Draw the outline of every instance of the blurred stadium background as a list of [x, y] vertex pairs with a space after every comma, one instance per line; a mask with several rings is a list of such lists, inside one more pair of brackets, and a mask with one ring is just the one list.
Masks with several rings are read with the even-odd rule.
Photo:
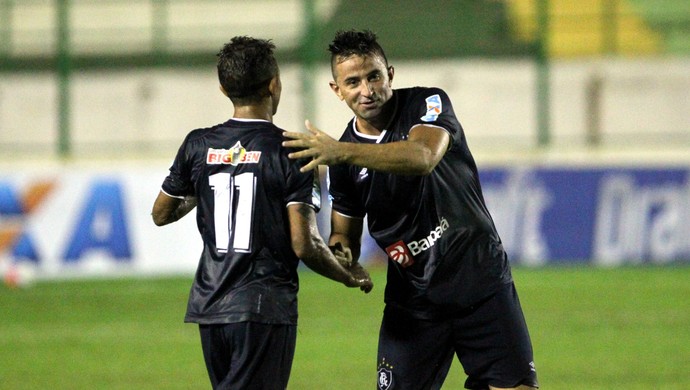
[[[18, 362], [33, 361], [23, 352], [35, 345], [19, 330], [48, 319], [28, 314], [68, 289], [96, 289], [86, 279], [172, 276], [186, 286], [195, 268], [200, 245], [193, 218], [187, 217], [175, 226], [155, 228], [148, 217], [151, 206], [179, 144], [188, 131], [227, 120], [233, 106], [218, 91], [215, 69], [216, 51], [235, 34], [273, 39], [277, 46], [285, 90], [275, 122], [286, 129], [302, 129], [305, 117], [336, 137], [352, 114], [330, 91], [327, 45], [337, 29], [366, 28], [376, 32], [397, 74], [393, 86], [435, 85], [448, 91], [478, 163], [487, 200], [506, 246], [531, 298], [557, 296], [556, 290], [540, 290], [539, 276], [574, 286], [603, 272], [610, 281], [639, 270], [629, 281], [643, 285], [646, 312], [636, 312], [646, 326], [663, 316], [672, 325], [660, 338], [686, 339], [690, 324], [688, 298], [661, 302], [673, 292], [688, 297], [690, 238], [690, 3], [686, 0], [420, 0], [409, 1], [315, 0], [0, 0], [0, 272], [9, 286], [35, 279], [42, 285], [30, 290], [0, 289], [0, 298], [8, 300], [0, 319], [1, 346], [7, 351], [19, 351]], [[675, 354], [671, 361], [655, 360], [664, 370], [657, 384], [652, 373], [637, 388], [686, 389], [689, 383], [670, 380], [690, 358], [689, 349], [671, 345], [657, 354]], [[597, 369], [586, 366], [581, 377], [546, 378], [550, 388], [579, 388], [578, 383], [598, 384], [603, 389], [615, 388], [606, 380], [585, 382]], [[639, 338], [645, 334], [625, 313], [619, 323], [602, 329]], [[19, 382], [32, 371], [17, 365], [0, 366], [0, 389], [3, 377]], [[375, 268], [387, 261], [371, 241], [365, 239], [364, 260]], [[610, 298], [607, 290], [578, 305], [579, 312], [614, 313], [613, 304], [595, 312], [597, 296]], [[546, 358], [564, 359], [547, 346], [554, 340], [538, 333], [532, 336]], [[141, 388], [191, 388], [181, 383], [153, 384], [142, 380]], [[178, 293], [172, 319], [181, 318], [185, 296]], [[631, 374], [600, 365], [612, 380]], [[319, 218], [324, 237], [328, 234], [328, 205]], [[574, 328], [603, 326], [598, 320], [573, 323]], [[374, 333], [381, 301], [370, 315]], [[681, 279], [666, 286], [661, 286], [671, 274]], [[618, 361], [631, 364], [622, 347]], [[558, 309], [574, 302], [556, 298]], [[558, 339], [571, 348], [580, 341]], [[125, 381], [108, 388], [129, 388]], [[569, 367], [580, 367], [568, 356]], [[628, 353], [644, 354], [644, 347]], [[51, 383], [52, 388], [72, 388]]]

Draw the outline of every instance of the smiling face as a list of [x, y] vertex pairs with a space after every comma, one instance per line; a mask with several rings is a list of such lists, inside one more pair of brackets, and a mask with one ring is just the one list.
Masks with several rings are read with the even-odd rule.
[[394, 72], [393, 67], [387, 67], [385, 59], [380, 56], [374, 54], [370, 55], [352, 55], [348, 57], [337, 57], [333, 65], [334, 81], [330, 82], [331, 88], [341, 100], [345, 101], [357, 118], [359, 128], [368, 128], [372, 126], [380, 131], [387, 123], [389, 118], [384, 106], [389, 101], [393, 94], [392, 83]]

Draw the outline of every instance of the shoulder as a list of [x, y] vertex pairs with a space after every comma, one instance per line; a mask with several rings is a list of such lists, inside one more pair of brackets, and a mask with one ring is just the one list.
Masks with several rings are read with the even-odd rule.
[[447, 94], [442, 88], [436, 87], [424, 87], [416, 86], [418, 87], [404, 88], [395, 90], [404, 101], [424, 100], [432, 96], [437, 95], [447, 98]]
[[222, 123], [214, 125], [214, 126], [199, 128], [189, 131], [184, 140], [184, 145], [191, 146], [196, 144], [203, 143], [207, 139], [213, 134], [218, 132], [223, 128], [227, 126], [227, 123]]

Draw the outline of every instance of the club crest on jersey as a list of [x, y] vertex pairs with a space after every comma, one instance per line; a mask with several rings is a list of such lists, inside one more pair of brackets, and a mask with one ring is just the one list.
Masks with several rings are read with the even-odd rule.
[[248, 151], [243, 147], [239, 141], [230, 149], [219, 149], [209, 148], [207, 154], [207, 159], [206, 163], [211, 165], [220, 164], [229, 164], [235, 166], [239, 164], [258, 163], [262, 152]]
[[390, 389], [393, 384], [393, 378], [391, 370], [384, 368], [380, 368], [378, 371], [378, 390], [386, 390]]
[[429, 122], [434, 122], [438, 117], [442, 111], [442, 103], [439, 93], [434, 95], [430, 96], [425, 99], [426, 103], [426, 114], [420, 118], [422, 121]]

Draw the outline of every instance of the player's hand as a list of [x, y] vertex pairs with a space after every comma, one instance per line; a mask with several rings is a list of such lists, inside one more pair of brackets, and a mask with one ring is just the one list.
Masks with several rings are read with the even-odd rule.
[[342, 162], [339, 150], [339, 142], [314, 126], [309, 120], [305, 120], [305, 126], [308, 131], [307, 133], [295, 132], [284, 132], [282, 136], [291, 139], [282, 143], [283, 147], [288, 147], [302, 149], [300, 151], [289, 153], [288, 157], [292, 159], [311, 158], [310, 162], [301, 168], [302, 173], [315, 169], [320, 165], [330, 165]]
[[347, 268], [351, 267], [354, 263], [352, 253], [349, 247], [343, 247], [341, 243], [337, 242], [334, 246], [329, 246], [329, 248], [334, 255], [336, 259], [343, 267]]
[[351, 274], [351, 280], [346, 285], [349, 287], [358, 287], [367, 294], [373, 289], [373, 283], [368, 272], [357, 262], [353, 260], [352, 252], [349, 247], [343, 247], [340, 242], [336, 242], [335, 245], [329, 246], [337, 261]]
[[354, 263], [351, 267], [347, 268], [351, 274], [354, 281], [354, 285], [348, 287], [359, 287], [362, 292], [368, 293], [372, 290], [374, 286], [370, 276], [367, 270], [358, 263]]

